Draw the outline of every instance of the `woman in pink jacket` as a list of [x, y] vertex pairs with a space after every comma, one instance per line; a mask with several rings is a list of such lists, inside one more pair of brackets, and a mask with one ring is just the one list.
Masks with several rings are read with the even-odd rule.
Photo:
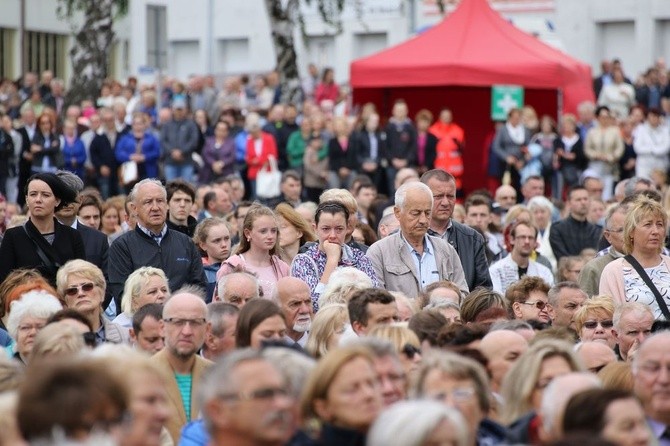
[[228, 274], [242, 270], [253, 273], [257, 277], [264, 298], [272, 298], [275, 285], [280, 278], [289, 276], [289, 266], [279, 256], [279, 227], [277, 217], [271, 209], [259, 204], [254, 204], [249, 210], [244, 220], [243, 227], [243, 234], [235, 254], [223, 262], [217, 274], [217, 284], [220, 278]]

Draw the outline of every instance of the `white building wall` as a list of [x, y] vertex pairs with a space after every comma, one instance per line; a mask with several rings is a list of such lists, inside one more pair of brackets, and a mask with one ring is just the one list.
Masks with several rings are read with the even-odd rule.
[[664, 0], [557, 0], [556, 23], [562, 40], [569, 53], [591, 64], [596, 76], [600, 71], [599, 64], [602, 59], [617, 57], [622, 60], [624, 70], [629, 77], [634, 78], [652, 64], [657, 57], [662, 56], [670, 61], [670, 1]]

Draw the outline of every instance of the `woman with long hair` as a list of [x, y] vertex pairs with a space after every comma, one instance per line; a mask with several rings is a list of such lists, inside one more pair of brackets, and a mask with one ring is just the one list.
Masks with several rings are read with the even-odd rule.
[[272, 296], [276, 284], [279, 279], [289, 275], [289, 266], [279, 256], [281, 249], [279, 243], [279, 225], [275, 214], [270, 208], [256, 203], [248, 211], [243, 224], [243, 233], [235, 254], [226, 260], [222, 265], [217, 274], [217, 282], [223, 276], [241, 269], [255, 274], [258, 278], [264, 296]]
[[310, 225], [293, 207], [286, 203], [281, 203], [275, 207], [275, 214], [277, 215], [279, 224], [279, 242], [283, 251], [282, 258], [289, 266], [293, 259], [298, 253], [300, 247], [306, 243], [317, 240], [315, 233]]

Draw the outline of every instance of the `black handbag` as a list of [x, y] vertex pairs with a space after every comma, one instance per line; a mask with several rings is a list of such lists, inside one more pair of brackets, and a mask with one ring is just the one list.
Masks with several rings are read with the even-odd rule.
[[632, 255], [627, 255], [623, 258], [629, 263], [630, 263], [654, 295], [657, 303], [666, 321], [670, 321], [670, 311], [665, 301], [657, 288], [653, 283], [642, 266], [639, 263]]

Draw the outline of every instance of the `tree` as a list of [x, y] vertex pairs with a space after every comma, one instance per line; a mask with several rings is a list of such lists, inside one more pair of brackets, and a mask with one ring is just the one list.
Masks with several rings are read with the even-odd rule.
[[[129, 0], [58, 0], [57, 7], [57, 13], [60, 18], [67, 20], [70, 24], [75, 41], [70, 53], [72, 65], [72, 76], [66, 99], [66, 104], [75, 104], [84, 99], [96, 98], [108, 73], [109, 52], [115, 39], [115, 33], [113, 29], [113, 22], [115, 17], [125, 15], [128, 10]], [[81, 22], [72, 20], [76, 13], [81, 13], [83, 17]]]
[[[298, 27], [303, 36], [306, 36], [304, 18], [300, 6], [301, 0], [264, 0], [270, 21], [271, 31], [276, 57], [276, 69], [280, 75], [281, 95], [281, 102], [287, 102], [297, 103], [301, 98], [301, 90], [295, 45], [295, 33]], [[345, 5], [345, 0], [303, 0], [308, 6], [315, 2], [321, 18], [325, 23], [331, 26], [336, 34], [342, 32], [342, 25], [340, 17]]]

